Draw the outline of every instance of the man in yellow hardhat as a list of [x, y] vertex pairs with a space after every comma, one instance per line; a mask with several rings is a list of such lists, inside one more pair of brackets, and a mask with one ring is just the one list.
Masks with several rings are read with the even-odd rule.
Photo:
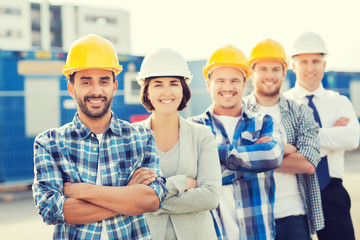
[[[116, 92], [118, 84], [116, 77], [123, 69], [118, 63], [117, 54], [112, 44], [107, 40], [95, 35], [88, 35], [74, 42], [67, 56], [66, 64], [63, 69], [64, 74], [69, 78], [68, 91], [78, 104], [78, 110], [72, 122], [61, 127], [48, 130], [38, 135], [35, 140], [34, 148], [35, 176], [33, 187], [35, 202], [40, 215], [46, 223], [56, 225], [52, 239], [151, 239], [149, 230], [143, 213], [156, 211], [160, 206], [167, 192], [164, 180], [160, 175], [156, 145], [151, 131], [140, 126], [133, 126], [128, 123], [117, 118], [110, 108], [112, 99]], [[140, 167], [147, 167], [155, 172], [154, 181], [148, 186], [141, 184], [127, 185], [134, 171]]]
[[271, 115], [280, 127], [284, 144], [284, 157], [280, 168], [276, 169], [274, 175], [276, 187], [274, 212], [276, 231], [276, 240], [300, 239], [311, 239], [311, 235], [324, 227], [324, 221], [322, 210], [320, 191], [315, 169], [320, 159], [319, 154], [320, 148], [318, 134], [318, 125], [315, 121], [310, 108], [304, 105], [298, 105], [295, 101], [287, 99], [281, 95], [280, 90], [283, 81], [285, 77], [288, 64], [287, 58], [284, 50], [281, 44], [271, 39], [265, 39], [257, 44], [252, 50], [248, 65], [252, 68], [252, 80], [254, 88], [254, 92], [244, 98], [246, 104], [246, 108], [251, 112]]
[[321, 154], [322, 158], [316, 170], [318, 177], [321, 190], [321, 194], [325, 224], [325, 228], [318, 232], [318, 238], [321, 240], [330, 240], [334, 239], [351, 240], [355, 239], [353, 226], [350, 213], [350, 199], [348, 194], [342, 183], [342, 178], [344, 174], [344, 152], [350, 150], [356, 149], [359, 145], [359, 123], [355, 112], [351, 103], [347, 97], [341, 95], [337, 92], [324, 89], [322, 83], [326, 65], [325, 57], [329, 53], [322, 38], [319, 34], [312, 32], [305, 32], [296, 39], [291, 52], [293, 63], [292, 67], [296, 75], [296, 82], [295, 87], [283, 94], [287, 97], [293, 99], [299, 103], [308, 105], [313, 110], [314, 118], [319, 124], [320, 128], [319, 133]]
[[222, 170], [222, 192], [219, 206], [213, 213], [218, 236], [228, 240], [237, 239], [273, 239], [275, 234], [273, 212], [275, 186], [273, 176], [273, 170], [279, 167], [282, 161], [283, 153], [283, 148], [278, 130], [274, 128], [272, 118], [268, 115], [264, 116], [256, 115], [249, 115], [242, 103], [242, 96], [250, 71], [246, 57], [240, 50], [229, 45], [218, 49], [210, 56], [203, 71], [207, 87], [213, 102], [204, 114], [191, 118], [195, 122], [210, 126], [216, 138]]

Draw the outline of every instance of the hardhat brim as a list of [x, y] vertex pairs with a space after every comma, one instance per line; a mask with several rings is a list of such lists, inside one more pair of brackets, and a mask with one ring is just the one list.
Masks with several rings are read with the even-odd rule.
[[284, 64], [284, 69], [286, 70], [288, 67], [288, 62], [281, 58], [271, 57], [263, 57], [259, 58], [254, 58], [249, 61], [249, 67], [252, 68], [253, 66], [253, 65], [262, 60], [273, 60], [278, 61], [283, 64]]
[[108, 70], [114, 72], [115, 77], [116, 76], [120, 73], [122, 72], [123, 68], [121, 65], [116, 66], [118, 67], [92, 67], [94, 66], [90, 67], [74, 68], [70, 68], [66, 66], [63, 67], [63, 73], [67, 78], [71, 77], [69, 76], [74, 73], [82, 70], [93, 69], [101, 69]]
[[184, 78], [187, 84], [189, 85], [191, 82], [193, 77], [192, 75], [186, 76], [177, 76], [166, 74], [168, 75], [159, 75], [161, 74], [154, 76], [152, 75], [154, 74], [150, 74], [148, 75], [138, 76], [136, 79], [139, 85], [142, 86], [144, 83], [145, 79], [149, 78], [172, 77], [180, 77]]
[[212, 69], [220, 67], [234, 67], [239, 69], [243, 71], [241, 72], [244, 72], [245, 79], [248, 79], [251, 73], [251, 69], [246, 65], [241, 64], [227, 63], [213, 63], [213, 64], [206, 66], [203, 69], [203, 74], [205, 78], [205, 79], [209, 79], [208, 78], [209, 71], [210, 73]]

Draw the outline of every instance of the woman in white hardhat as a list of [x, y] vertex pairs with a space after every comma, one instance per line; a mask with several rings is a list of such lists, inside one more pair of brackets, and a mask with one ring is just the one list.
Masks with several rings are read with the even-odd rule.
[[[216, 142], [210, 128], [187, 121], [177, 114], [184, 109], [191, 96], [188, 85], [192, 77], [185, 60], [178, 52], [171, 49], [164, 48], [156, 51], [146, 56], [142, 64], [138, 77], [138, 82], [141, 86], [141, 100], [145, 108], [152, 113], [149, 118], [139, 123], [152, 129], [159, 153], [160, 165], [164, 175], [169, 192], [162, 206], [157, 212], [147, 213], [146, 217], [153, 239], [202, 239], [206, 240], [217, 239], [210, 210], [216, 208], [219, 201], [221, 185], [221, 175]], [[156, 178], [153, 172], [142, 168], [135, 172], [130, 183], [137, 183], [148, 184]]]

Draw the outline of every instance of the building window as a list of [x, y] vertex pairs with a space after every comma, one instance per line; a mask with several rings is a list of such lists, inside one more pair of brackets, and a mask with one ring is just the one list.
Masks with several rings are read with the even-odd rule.
[[0, 15], [15, 15], [20, 16], [21, 14], [21, 9], [13, 8], [7, 8], [1, 7], [0, 10]]
[[40, 47], [41, 45], [41, 32], [40, 34], [41, 28], [41, 23], [40, 8], [40, 4], [38, 3], [31, 3], [31, 33], [32, 43], [32, 47]]
[[61, 14], [61, 8], [60, 6], [50, 5], [50, 28], [51, 34], [50, 32], [51, 38], [51, 47], [62, 47], [62, 33]]
[[21, 38], [22, 36], [22, 32], [18, 30], [14, 30], [0, 29], [0, 37], [3, 38]]
[[117, 19], [112, 17], [107, 17], [93, 16], [87, 15], [85, 18], [86, 21], [100, 26], [110, 25], [114, 25], [117, 24]]

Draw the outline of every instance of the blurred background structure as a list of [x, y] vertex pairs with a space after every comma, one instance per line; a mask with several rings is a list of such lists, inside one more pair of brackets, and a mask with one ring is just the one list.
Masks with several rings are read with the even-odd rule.
[[111, 41], [120, 54], [130, 54], [130, 33], [129, 12], [116, 8], [102, 8], [77, 5], [69, 3], [60, 4], [53, 1], [39, 1], [17, 0], [8, 1], [6, 0], [0, 0], [0, 48], [4, 50], [60, 50], [67, 51], [73, 41], [87, 34], [92, 33], [98, 34]]

